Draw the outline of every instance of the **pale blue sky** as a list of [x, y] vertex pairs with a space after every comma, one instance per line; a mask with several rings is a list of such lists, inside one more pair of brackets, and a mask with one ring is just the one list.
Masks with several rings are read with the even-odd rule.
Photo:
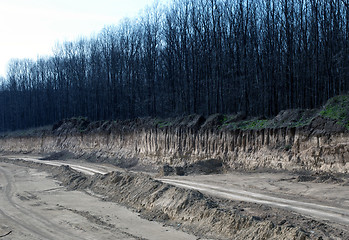
[[[122, 18], [127, 17], [131, 18], [137, 16], [141, 10], [147, 6], [152, 4], [155, 0], [51, 0], [0, 0], [0, 76], [5, 76], [7, 63], [12, 58], [29, 58], [36, 59], [37, 56], [43, 56], [50, 55], [55, 44], [67, 40], [75, 40], [81, 37], [88, 37], [92, 34], [97, 33], [106, 25], [117, 24]], [[158, 2], [167, 2], [164, 0]]]

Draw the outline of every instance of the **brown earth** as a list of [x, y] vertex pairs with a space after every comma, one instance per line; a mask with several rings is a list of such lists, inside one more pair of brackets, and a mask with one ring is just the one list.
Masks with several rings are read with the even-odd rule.
[[[221, 125], [215, 125], [222, 118], [218, 116], [205, 120], [200, 116], [191, 116], [172, 120], [171, 125], [160, 125], [156, 119], [138, 119], [131, 121], [103, 122], [89, 122], [84, 119], [72, 119], [62, 121], [54, 125], [52, 129], [16, 135], [6, 135], [0, 138], [0, 151], [16, 153], [61, 153], [72, 154], [76, 157], [98, 162], [108, 162], [124, 168], [136, 168], [143, 169], [147, 166], [152, 171], [164, 165], [170, 165], [174, 167], [187, 167], [203, 160], [213, 159], [222, 162], [224, 169], [237, 169], [244, 170], [267, 169], [337, 173], [349, 173], [349, 134], [347, 130], [334, 122], [320, 117], [315, 117], [307, 126], [299, 127], [286, 127], [282, 125], [276, 127], [253, 130], [232, 130]], [[282, 122], [286, 115], [293, 119], [290, 114], [283, 113], [276, 117]]]

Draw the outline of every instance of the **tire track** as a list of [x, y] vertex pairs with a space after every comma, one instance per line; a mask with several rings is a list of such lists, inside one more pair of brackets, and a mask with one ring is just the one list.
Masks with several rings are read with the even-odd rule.
[[[14, 181], [11, 176], [4, 168], [0, 167], [0, 172], [4, 177], [6, 182], [5, 185], [5, 196], [6, 200], [9, 204], [14, 210], [11, 216], [0, 209], [0, 214], [17, 225], [23, 228], [29, 232], [43, 239], [48, 239], [52, 240], [65, 238], [66, 239], [76, 239], [83, 240], [79, 237], [66, 232], [63, 228], [53, 223], [48, 219], [14, 202], [13, 197], [15, 190], [15, 186], [12, 184]], [[17, 217], [13, 216], [15, 212], [16, 216], [19, 213], [21, 216], [21, 220]], [[57, 232], [60, 234], [57, 237]]]
[[184, 180], [162, 179], [157, 179], [157, 180], [180, 187], [197, 190], [210, 194], [223, 197], [229, 199], [241, 201], [250, 202], [283, 208], [303, 214], [318, 218], [325, 220], [334, 221], [341, 224], [349, 225], [349, 210], [345, 209], [322, 205], [298, 201], [275, 197], [257, 193], [236, 189], [228, 189], [217, 186], [205, 184], [189, 181]]
[[[318, 219], [331, 221], [348, 226], [349, 224], [349, 210], [347, 209], [339, 208], [323, 205], [304, 202], [270, 196], [265, 194], [253, 193], [253, 192], [236, 189], [228, 189], [221, 187], [218, 185], [212, 185], [183, 180], [177, 180], [165, 178], [158, 178], [159, 181], [169, 184], [184, 188], [198, 190], [205, 193], [229, 199], [241, 201], [257, 203], [285, 209], [305, 215], [317, 218]], [[92, 175], [96, 173], [105, 174], [108, 172], [103, 172], [95, 169], [65, 162], [39, 160], [34, 158], [21, 158], [22, 160], [42, 163], [55, 166], [67, 165], [76, 170], [86, 174]]]
[[[106, 174], [107, 172], [96, 169], [90, 168], [91, 167], [86, 167], [74, 164], [72, 164], [65, 162], [55, 161], [49, 160], [51, 161], [44, 160], [40, 160], [33, 158], [29, 158], [21, 157], [20, 160], [22, 160], [30, 162], [40, 163], [52, 166], [60, 166], [67, 165], [73, 169], [82, 173], [89, 175], [93, 175], [97, 173], [100, 174]], [[11, 157], [10, 157], [8, 158], [14, 160], [19, 158]]]
[[[4, 164], [0, 163], [0, 209], [4, 210], [0, 215], [0, 223], [3, 218], [5, 224], [12, 227], [7, 230], [12, 230], [13, 239], [39, 239], [44, 240], [69, 239], [73, 240], [80, 239], [135, 239], [139, 240], [156, 239], [198, 239], [193, 235], [187, 234], [163, 225], [140, 219], [139, 213], [130, 212], [122, 207], [114, 206], [118, 204], [108, 204], [104, 205], [104, 201], [92, 197], [84, 198], [74, 191], [60, 191], [61, 193], [54, 195], [59, 197], [56, 202], [51, 194], [40, 194], [41, 192], [52, 191], [56, 189], [49, 178], [47, 185], [44, 183], [39, 184], [40, 179], [48, 175], [39, 174], [37, 177], [36, 171], [26, 171], [34, 164], [20, 164], [21, 168], [17, 169], [16, 161], [6, 162]], [[32, 193], [40, 197], [36, 200], [47, 203], [45, 207], [34, 208], [34, 217], [29, 211], [32, 202], [23, 202], [16, 198], [26, 193]], [[58, 217], [54, 224], [58, 225], [69, 234], [64, 233], [53, 226], [47, 228], [41, 222], [37, 222], [37, 218], [41, 214], [47, 218], [56, 216]], [[26, 187], [28, 182], [34, 185]], [[70, 236], [71, 233], [81, 237]], [[108, 211], [109, 207], [115, 211]], [[9, 198], [15, 206], [9, 202]], [[97, 209], [91, 209], [96, 205]], [[62, 214], [66, 217], [58, 216]], [[8, 231], [3, 231], [1, 235]], [[46, 224], [50, 225], [50, 221]], [[61, 227], [60, 223], [64, 223]], [[82, 200], [80, 203], [80, 196]]]

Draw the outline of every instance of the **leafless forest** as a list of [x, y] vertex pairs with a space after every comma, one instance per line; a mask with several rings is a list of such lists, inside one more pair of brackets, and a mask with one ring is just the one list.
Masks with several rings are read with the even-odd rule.
[[345, 93], [349, 90], [349, 0], [175, 0], [167, 7], [155, 4], [147, 9], [135, 19], [127, 19], [115, 26], [106, 27], [97, 35], [90, 38], [57, 44], [50, 57], [39, 58], [35, 61], [23, 59], [10, 61], [6, 79], [1, 79], [0, 94], [0, 131], [12, 130], [48, 124], [60, 119], [75, 116], [86, 116], [93, 120], [106, 119], [122, 119], [146, 116], [159, 116], [163, 117], [196, 113], [207, 115], [218, 112], [225, 113], [244, 112], [248, 115], [271, 116], [283, 109], [292, 108], [314, 108], [324, 103], [328, 98], [338, 94]]

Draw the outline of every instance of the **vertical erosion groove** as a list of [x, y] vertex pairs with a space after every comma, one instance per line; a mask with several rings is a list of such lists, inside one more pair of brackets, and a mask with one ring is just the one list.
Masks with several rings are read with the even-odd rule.
[[202, 129], [198, 130], [184, 127], [163, 127], [165, 128], [136, 129], [125, 128], [102, 132], [92, 132], [72, 134], [66, 133], [59, 135], [47, 134], [40, 136], [14, 137], [0, 137], [0, 150], [8, 152], [20, 152], [24, 153], [31, 152], [35, 153], [67, 151], [80, 155], [88, 156], [97, 152], [99, 157], [110, 158], [137, 158], [141, 161], [144, 160], [148, 163], [160, 165], [168, 163], [176, 165], [182, 165], [184, 160], [189, 164], [199, 160], [213, 158], [222, 159], [227, 166], [234, 168], [254, 169], [258, 167], [262, 167], [292, 170], [293, 169], [306, 169], [316, 171], [336, 172], [349, 173], [349, 154], [348, 133], [339, 134], [310, 136], [307, 132], [294, 128], [267, 129], [257, 130], [224, 130]]

